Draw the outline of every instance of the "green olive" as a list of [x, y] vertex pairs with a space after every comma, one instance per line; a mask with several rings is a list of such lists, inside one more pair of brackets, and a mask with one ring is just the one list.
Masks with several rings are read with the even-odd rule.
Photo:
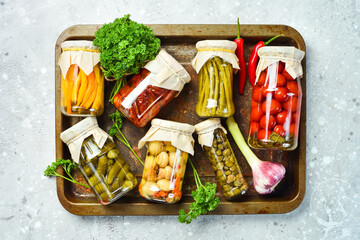
[[225, 176], [226, 174], [227, 176], [231, 174], [231, 171], [229, 170], [225, 172]]
[[233, 183], [235, 187], [237, 187], [241, 186], [241, 182], [238, 180], [237, 180]]
[[239, 195], [241, 192], [241, 190], [237, 188], [233, 190], [234, 195]]
[[229, 192], [231, 190], [230, 186], [226, 185], [223, 185], [222, 187], [224, 192]]
[[221, 170], [217, 170], [216, 174], [218, 177], [223, 176], [223, 172]]
[[224, 156], [230, 156], [231, 152], [231, 150], [227, 148], [227, 149], [224, 150], [223, 153]]
[[221, 156], [222, 155], [222, 151], [221, 150], [217, 150], [216, 153], [216, 155]]
[[230, 167], [232, 167], [234, 164], [228, 160], [228, 161], [225, 162], [225, 166]]

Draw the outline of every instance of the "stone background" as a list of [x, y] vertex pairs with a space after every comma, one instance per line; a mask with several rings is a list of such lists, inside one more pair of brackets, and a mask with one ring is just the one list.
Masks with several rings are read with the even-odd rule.
[[[359, 95], [360, 61], [360, 1], [321, 0], [317, 1], [261, 1], [168, 1], [94, 0], [82, 1], [58, 0], [50, 1], [0, 0], [0, 109], [4, 110], [0, 117], [0, 239], [163, 239], [258, 239], [360, 239], [359, 176], [360, 99]], [[307, 178], [306, 196], [301, 206], [289, 214], [275, 215], [203, 216], [188, 226], [179, 224], [175, 216], [145, 217], [83, 217], [70, 214], [62, 207], [57, 198], [55, 180], [43, 177], [43, 170], [55, 157], [54, 80], [54, 48], [57, 37], [66, 28], [75, 24], [95, 24], [111, 22], [114, 18], [122, 16], [129, 12], [135, 21], [151, 24], [233, 24], [238, 15], [243, 24], [286, 24], [298, 30], [305, 40], [307, 47]]]

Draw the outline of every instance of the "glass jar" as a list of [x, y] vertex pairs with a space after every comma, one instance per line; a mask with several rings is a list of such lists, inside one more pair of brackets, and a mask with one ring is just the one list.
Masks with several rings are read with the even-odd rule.
[[228, 199], [233, 199], [246, 193], [249, 188], [249, 186], [242, 174], [241, 169], [239, 165], [226, 135], [226, 130], [221, 126], [220, 119], [208, 119], [194, 126], [199, 137], [199, 142], [203, 147], [214, 171], [219, 184], [223, 191], [224, 196]]
[[117, 149], [115, 144], [109, 139], [106, 140], [105, 145], [101, 148], [99, 148], [95, 141], [93, 136], [89, 136], [83, 142], [80, 155], [80, 164], [79, 166], [84, 176], [102, 205], [106, 205], [116, 200], [134, 188], [137, 184], [137, 179], [132, 173], [129, 167]]
[[104, 76], [100, 68], [99, 58], [100, 52], [92, 43], [92, 41], [67, 41], [62, 44], [62, 53], [59, 60], [59, 64], [61, 68], [61, 110], [64, 115], [71, 116], [99, 116], [103, 113], [104, 107]]
[[185, 83], [189, 82], [191, 80], [190, 76], [184, 68], [176, 60], [163, 50], [162, 49], [155, 59], [146, 64], [139, 74], [134, 75], [128, 83], [114, 96], [113, 101], [114, 106], [137, 127], [145, 127], [160, 111], [164, 107], [175, 97], [180, 93]]
[[[303, 57], [303, 52], [297, 49], [291, 51], [295, 51], [295, 56], [293, 52], [289, 52], [283, 61], [284, 55], [282, 51], [282, 55], [277, 62], [275, 53], [281, 50], [267, 49], [259, 51], [261, 68], [257, 70], [257, 80], [253, 89], [252, 95], [250, 124], [248, 142], [251, 147], [261, 149], [269, 149], [292, 150], [296, 148], [298, 144], [299, 129], [301, 108], [302, 92], [300, 79], [302, 74], [302, 70], [300, 61]], [[270, 64], [265, 65], [261, 63], [262, 56], [266, 58], [272, 56]], [[288, 62], [292, 60], [292, 65]], [[289, 64], [289, 68], [285, 67]], [[289, 72], [293, 73], [290, 76]]]
[[121, 155], [111, 137], [98, 126], [97, 121], [95, 117], [88, 117], [61, 133], [60, 137], [62, 141], [68, 145], [73, 161], [77, 163], [85, 178], [102, 205], [110, 204], [134, 188], [137, 184], [137, 179], [132, 173], [129, 167]]
[[188, 157], [188, 153], [182, 151], [171, 144], [171, 142], [153, 141], [148, 143], [148, 150], [146, 156], [144, 169], [141, 182], [139, 185], [139, 189], [140, 195], [149, 200], [167, 203], [174, 203], [180, 200], [182, 196], [182, 185], [185, 173]]
[[192, 135], [195, 129], [192, 125], [159, 119], [152, 119], [152, 126], [144, 137], [139, 142], [139, 148], [147, 144], [148, 148], [144, 165], [144, 169], [141, 182], [139, 185], [139, 191], [141, 196], [149, 200], [162, 203], [174, 203], [179, 201], [182, 196], [182, 187], [189, 153], [193, 155], [194, 152], [193, 147], [194, 142]]
[[198, 101], [196, 107], [196, 113], [201, 117], [229, 117], [233, 115], [235, 111], [233, 100], [233, 74], [234, 70], [233, 67], [239, 70], [238, 60], [234, 52], [237, 44], [231, 41], [217, 40], [205, 40], [197, 43], [196, 46], [199, 51], [192, 63], [194, 68], [198, 73], [199, 84]]

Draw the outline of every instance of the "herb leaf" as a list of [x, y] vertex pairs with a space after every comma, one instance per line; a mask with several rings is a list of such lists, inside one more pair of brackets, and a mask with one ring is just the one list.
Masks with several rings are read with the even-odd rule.
[[154, 36], [152, 29], [129, 19], [130, 15], [128, 14], [123, 16], [125, 17], [115, 19], [114, 22], [106, 24], [97, 30], [95, 34], [94, 45], [98, 46], [101, 52], [100, 58], [101, 66], [106, 69], [103, 70], [105, 76], [109, 77], [113, 76], [115, 79], [119, 79], [126, 75], [124, 73], [134, 74], [138, 73], [139, 69], [148, 61], [154, 59], [160, 48], [160, 40]]
[[[44, 172], [44, 176], [52, 176], [61, 177], [67, 180], [76, 184], [78, 184], [88, 188], [90, 188], [88, 185], [78, 182], [73, 178], [70, 171], [77, 168], [77, 164], [68, 159], [57, 159], [57, 161], [56, 162], [52, 162], [51, 165], [48, 166]], [[56, 171], [58, 167], [58, 166], [62, 166], [66, 173], [70, 178], [63, 176], [57, 173]]]
[[189, 208], [190, 210], [187, 214], [183, 209], [179, 210], [179, 214], [178, 219], [180, 223], [184, 223], [188, 224], [192, 222], [192, 220], [196, 220], [197, 217], [202, 214], [206, 214], [208, 211], [212, 211], [216, 209], [220, 202], [219, 198], [216, 195], [216, 184], [214, 183], [212, 184], [208, 182], [204, 185], [202, 184], [199, 176], [197, 171], [194, 166], [190, 158], [189, 161], [193, 169], [195, 181], [198, 188], [194, 191], [192, 191], [192, 196], [195, 202], [191, 203]]

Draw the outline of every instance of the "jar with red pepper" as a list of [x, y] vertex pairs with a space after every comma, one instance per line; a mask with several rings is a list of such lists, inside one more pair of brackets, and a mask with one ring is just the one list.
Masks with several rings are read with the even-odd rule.
[[114, 96], [113, 103], [115, 107], [137, 127], [143, 127], [157, 115], [163, 107], [167, 105], [170, 101], [180, 93], [186, 83], [187, 83], [192, 79], [183, 66], [178, 62], [164, 50], [161, 50], [155, 59], [147, 63], [140, 73], [133, 76], [129, 82]]
[[260, 58], [256, 72], [256, 80], [252, 95], [249, 135], [248, 140], [249, 145], [254, 148], [265, 149], [270, 149], [293, 150], [298, 146], [298, 140], [301, 106], [302, 92], [300, 80], [303, 74], [302, 70], [301, 61], [306, 53], [294, 47], [261, 47], [258, 53]]

